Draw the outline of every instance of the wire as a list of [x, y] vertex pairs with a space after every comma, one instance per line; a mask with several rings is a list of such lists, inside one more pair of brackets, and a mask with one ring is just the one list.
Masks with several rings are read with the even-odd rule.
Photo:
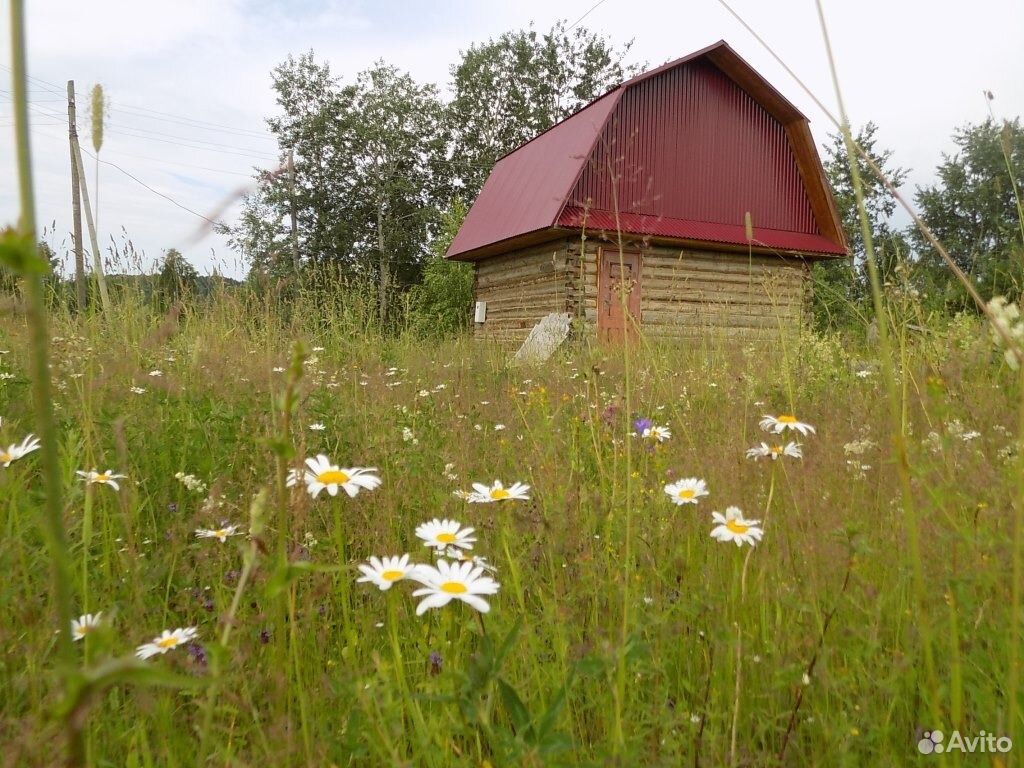
[[194, 144], [204, 144], [219, 148], [235, 150], [251, 151], [252, 153], [264, 156], [277, 158], [276, 156], [263, 150], [251, 149], [247, 147], [240, 147], [234, 144], [223, 144], [206, 140], [164, 133], [143, 128], [138, 128], [134, 126], [111, 122], [111, 128], [123, 130], [135, 131], [144, 134], [193, 143]]
[[[111, 106], [111, 111], [124, 111], [129, 112], [133, 110], [150, 113], [174, 120], [198, 128], [204, 129], [208, 126], [210, 130], [216, 129], [249, 133], [264, 139], [277, 140], [266, 132], [257, 131], [213, 122], [190, 118], [183, 118], [179, 114], [163, 112], [145, 107], [128, 104], [117, 106]], [[28, 76], [29, 80], [40, 83], [39, 88], [48, 94], [64, 95], [66, 89], [51, 82], [36, 77]], [[86, 102], [90, 96], [76, 90], [76, 96]], [[0, 63], [0, 68], [10, 71], [10, 67]], [[66, 99], [56, 99], [53, 101], [62, 101]], [[148, 115], [137, 115], [142, 118]]]
[[165, 199], [181, 209], [215, 226], [219, 224], [223, 225], [223, 222], [218, 222], [211, 219], [180, 203], [173, 198], [153, 188], [129, 172], [125, 170], [115, 163], [99, 158], [87, 150], [82, 149], [85, 154], [103, 164], [111, 166], [149, 191]]
[[252, 178], [255, 174], [249, 174], [223, 169], [213, 168], [175, 161], [123, 152], [119, 150], [112, 150], [106, 149], [103, 154], [108, 154], [112, 153], [120, 156], [160, 163], [224, 174], [238, 176], [246, 178]]
[[270, 154], [243, 152], [194, 145], [171, 140], [132, 133], [120, 128], [111, 128], [106, 130], [111, 134], [174, 145], [196, 150], [204, 151], [221, 154], [233, 155], [247, 158], [255, 160], [271, 160], [275, 159]]
[[599, 0], [567, 29], [567, 32], [573, 29], [595, 10], [603, 4], [607, 0]]
[[[60, 95], [65, 93], [65, 89], [53, 83], [28, 75], [26, 75], [27, 80], [41, 83], [40, 88], [44, 90], [48, 90]], [[14, 71], [8, 66], [0, 63], [0, 68], [12, 72]]]
[[[113, 106], [109, 108], [114, 112], [118, 112], [145, 119], [176, 123], [203, 130], [245, 135], [268, 140], [276, 141], [276, 137], [266, 131], [259, 131], [233, 126], [223, 125], [161, 112], [140, 107], [134, 107], [129, 105]], [[140, 114], [140, 112], [151, 112], [155, 114]]]

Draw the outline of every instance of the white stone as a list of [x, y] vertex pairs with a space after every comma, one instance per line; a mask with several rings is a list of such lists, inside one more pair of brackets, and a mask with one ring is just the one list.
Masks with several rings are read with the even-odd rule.
[[570, 313], [550, 313], [537, 323], [513, 358], [513, 363], [524, 364], [534, 364], [546, 362], [555, 351], [567, 338], [570, 330]]

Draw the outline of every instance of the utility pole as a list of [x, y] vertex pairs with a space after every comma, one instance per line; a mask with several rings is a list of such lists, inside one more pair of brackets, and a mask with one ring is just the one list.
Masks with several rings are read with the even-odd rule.
[[297, 227], [297, 216], [295, 192], [295, 179], [294, 148], [289, 149], [287, 165], [288, 164], [290, 192], [291, 244], [292, 248], [293, 268], [297, 274], [300, 269], [300, 260]]
[[98, 283], [102, 306], [104, 313], [108, 318], [113, 316], [111, 305], [101, 261], [98, 240], [89, 199], [88, 190], [80, 145], [76, 137], [73, 143], [72, 152], [74, 161], [78, 169], [78, 178], [85, 211], [86, 221], [91, 239], [93, 263], [93, 273]]
[[71, 161], [72, 198], [73, 214], [75, 269], [75, 280], [77, 303], [79, 313], [85, 310], [87, 300], [84, 267], [84, 260], [82, 236], [81, 203], [79, 175], [78, 165], [75, 158], [75, 149], [77, 142], [76, 106], [74, 81], [70, 79], [67, 83], [69, 134], [69, 138]]

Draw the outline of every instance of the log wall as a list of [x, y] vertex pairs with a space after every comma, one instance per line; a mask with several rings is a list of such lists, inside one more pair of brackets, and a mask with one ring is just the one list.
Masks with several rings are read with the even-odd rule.
[[537, 322], [549, 313], [567, 311], [568, 278], [569, 274], [565, 241], [557, 241], [478, 261], [476, 265], [475, 278], [475, 300], [487, 302], [485, 323], [475, 324], [475, 337], [493, 340], [510, 347], [520, 345]]
[[[641, 249], [641, 328], [649, 337], [694, 337], [711, 333], [746, 336], [777, 332], [781, 326], [792, 330], [807, 320], [810, 294], [809, 265], [797, 258], [706, 251], [647, 245]], [[597, 255], [599, 242], [569, 238], [478, 261], [476, 265], [475, 300], [487, 302], [486, 322], [475, 325], [475, 335], [511, 347], [519, 346], [539, 319], [552, 312], [569, 312], [597, 330]]]
[[[801, 324], [807, 317], [809, 294], [809, 266], [800, 259], [648, 246], [641, 250], [641, 328], [647, 336], [694, 336], [712, 332], [745, 335], [777, 331], [780, 326], [792, 328]], [[581, 263], [574, 271], [578, 277], [570, 292], [570, 305], [593, 326], [597, 321], [597, 243], [588, 243]], [[570, 261], [578, 258], [579, 248], [570, 246]]]

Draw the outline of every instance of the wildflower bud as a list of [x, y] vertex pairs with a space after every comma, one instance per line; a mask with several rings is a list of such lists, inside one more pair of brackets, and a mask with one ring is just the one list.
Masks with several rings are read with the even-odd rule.
[[250, 506], [250, 532], [252, 536], [256, 537], [260, 536], [264, 532], [266, 523], [266, 513], [267, 491], [264, 487], [253, 499]]

